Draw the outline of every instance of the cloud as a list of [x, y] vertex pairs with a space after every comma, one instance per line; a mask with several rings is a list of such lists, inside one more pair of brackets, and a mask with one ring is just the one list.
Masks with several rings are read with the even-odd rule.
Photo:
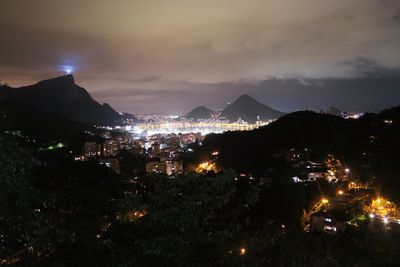
[[182, 93], [182, 91], [176, 90], [151, 90], [132, 88], [128, 88], [130, 89], [114, 89], [98, 91], [92, 93], [92, 96], [96, 98], [109, 98], [107, 99], [116, 98], [127, 98], [132, 97], [136, 99], [145, 97], [161, 97], [170, 96]]
[[[301, 90], [307, 90], [307, 84], [328, 84], [335, 79], [349, 80], [374, 76], [396, 76], [400, 67], [400, 33], [399, 20], [400, 8], [398, 0], [342, 0], [332, 1], [310, 0], [220, 0], [177, 0], [169, 1], [159, 0], [111, 1], [105, 0], [69, 1], [64, 4], [53, 0], [24, 1], [20, 0], [4, 0], [0, 12], [0, 78], [13, 85], [22, 85], [59, 74], [59, 66], [67, 61], [77, 69], [76, 80], [101, 99], [110, 100], [117, 109], [136, 110], [183, 110], [201, 101], [218, 107], [238, 93], [253, 89], [260, 98], [267, 99], [269, 90], [254, 89], [263, 84], [266, 76], [302, 81], [303, 86], [294, 86], [299, 91], [286, 90], [288, 99], [295, 95], [299, 97], [296, 105], [295, 100], [285, 102], [274, 98], [276, 105], [284, 107], [298, 107], [309, 100], [302, 98]], [[336, 90], [325, 94], [330, 99], [338, 99], [347, 92], [338, 86]], [[142, 103], [143, 99], [151, 99], [151, 107]], [[139, 100], [133, 100], [136, 93]], [[380, 95], [384, 99], [390, 96]], [[251, 83], [245, 81], [259, 81]]]
[[382, 66], [375, 61], [365, 58], [356, 58], [356, 59], [344, 62], [342, 64], [351, 68], [351, 70], [354, 74], [354, 76], [364, 77], [375, 76], [396, 76], [400, 75], [400, 69], [392, 68], [390, 68]]

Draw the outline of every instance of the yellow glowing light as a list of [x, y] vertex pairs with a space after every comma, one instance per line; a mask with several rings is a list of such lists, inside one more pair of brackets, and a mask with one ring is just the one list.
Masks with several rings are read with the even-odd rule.
[[341, 190], [339, 190], [338, 193], [338, 195], [343, 195], [345, 193]]
[[371, 205], [369, 205], [364, 208], [367, 212], [372, 213], [378, 215], [382, 217], [393, 218], [398, 218], [397, 210], [398, 210], [397, 206], [392, 202], [388, 201], [388, 200], [381, 197], [375, 198], [377, 199], [372, 200]]
[[246, 254], [246, 249], [242, 247], [241, 249], [240, 247], [240, 255], [242, 255], [242, 256]]
[[320, 201], [324, 204], [325, 204], [329, 203], [329, 200], [325, 198], [324, 198]]
[[217, 169], [216, 164], [212, 162], [205, 162], [201, 163], [197, 166], [195, 171], [199, 173], [201, 173], [205, 171], [207, 172], [210, 171], [215, 171], [216, 173]]

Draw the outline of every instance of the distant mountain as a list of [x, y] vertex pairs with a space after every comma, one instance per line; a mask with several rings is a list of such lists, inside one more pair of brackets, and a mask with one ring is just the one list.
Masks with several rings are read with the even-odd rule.
[[339, 115], [343, 112], [337, 108], [333, 106], [329, 106], [331, 107], [327, 107], [329, 108], [325, 110], [325, 113], [333, 115]]
[[211, 118], [211, 117], [215, 112], [211, 110], [204, 106], [200, 106], [196, 108], [195, 108], [185, 115], [186, 118], [196, 120], [206, 119]]
[[41, 111], [53, 113], [63, 116], [69, 119], [93, 124], [106, 125], [112, 125], [119, 124], [126, 116], [122, 115], [114, 110], [111, 106], [105, 103], [102, 105], [95, 101], [85, 89], [75, 84], [74, 77], [70, 74], [55, 78], [41, 81], [33, 85], [14, 88], [3, 86], [0, 89], [0, 100], [11, 101], [18, 103], [22, 103]]
[[259, 116], [260, 120], [276, 119], [284, 115], [284, 113], [277, 110], [271, 108], [257, 101], [251, 97], [247, 95], [242, 95], [234, 102], [223, 110], [220, 117], [224, 117], [230, 121], [236, 121], [240, 118], [248, 122], [255, 122]]

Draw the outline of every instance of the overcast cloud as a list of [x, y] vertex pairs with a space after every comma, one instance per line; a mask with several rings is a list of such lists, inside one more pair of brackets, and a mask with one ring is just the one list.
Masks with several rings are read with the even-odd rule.
[[[344, 109], [377, 109], [396, 104], [393, 99], [400, 99], [398, 75], [400, 67], [400, 0], [222, 0], [182, 0], [170, 1], [160, 0], [126, 1], [91, 0], [81, 1], [36, 0], [32, 1], [2, 0], [0, 11], [0, 79], [16, 87], [60, 74], [69, 67], [74, 69], [76, 82], [85, 87], [99, 102], [108, 102], [119, 110], [135, 113], [152, 112], [183, 112], [197, 105], [209, 104], [212, 109], [220, 108], [243, 92], [252, 94], [267, 104], [287, 111], [305, 108], [317, 109], [331, 104], [340, 106]], [[355, 106], [344, 100], [346, 94], [356, 98], [361, 91], [363, 100]], [[276, 78], [287, 80], [284, 87], [270, 81]], [[380, 83], [371, 82], [370, 77], [379, 77]], [[313, 95], [316, 99], [311, 100], [305, 95]]]

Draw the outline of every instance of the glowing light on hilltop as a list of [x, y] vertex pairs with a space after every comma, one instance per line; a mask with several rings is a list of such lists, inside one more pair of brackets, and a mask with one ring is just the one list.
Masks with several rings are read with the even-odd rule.
[[75, 66], [68, 64], [62, 64], [64, 65], [60, 65], [59, 68], [64, 74], [68, 75], [74, 73], [76, 69]]
[[71, 66], [64, 66], [63, 70], [65, 73], [66, 74], [72, 74], [74, 70], [75, 69]]

